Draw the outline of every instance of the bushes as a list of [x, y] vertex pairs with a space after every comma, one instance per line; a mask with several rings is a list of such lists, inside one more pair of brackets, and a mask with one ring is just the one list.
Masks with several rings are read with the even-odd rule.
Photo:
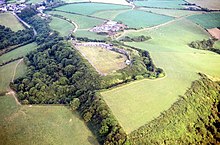
[[124, 38], [120, 39], [120, 41], [129, 42], [141, 42], [146, 41], [152, 38], [148, 36], [140, 35], [142, 36], [133, 37], [125, 36]]
[[132, 144], [219, 144], [219, 121], [220, 91], [220, 85], [215, 82], [213, 82], [203, 75], [201, 75], [201, 79], [193, 82], [191, 88], [186, 92], [184, 96], [180, 96], [179, 100], [172, 105], [170, 109], [164, 112], [157, 118], [146, 125], [142, 126], [137, 130], [132, 132], [129, 136], [129, 142]]

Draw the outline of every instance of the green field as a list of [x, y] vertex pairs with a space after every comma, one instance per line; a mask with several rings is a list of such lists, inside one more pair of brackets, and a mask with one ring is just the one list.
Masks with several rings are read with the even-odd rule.
[[77, 48], [81, 53], [91, 64], [100, 74], [105, 75], [109, 74], [125, 67], [126, 67], [125, 60], [126, 60], [126, 56], [120, 54], [113, 51], [110, 51], [104, 48], [98, 47], [90, 47], [92, 46], [86, 47], [82, 46], [78, 46]]
[[185, 16], [193, 15], [194, 14], [200, 14], [203, 12], [197, 11], [190, 11], [182, 10], [166, 9], [150, 8], [138, 8], [141, 10], [155, 13], [169, 16], [173, 17], [177, 17], [177, 18]]
[[98, 35], [97, 33], [91, 32], [90, 33], [89, 29], [82, 30], [78, 29], [78, 30], [74, 35], [77, 37], [85, 37], [95, 40], [93, 39], [100, 40], [104, 40], [108, 38], [104, 35]]
[[220, 41], [219, 39], [216, 43], [215, 41], [214, 48], [220, 49]]
[[62, 15], [62, 16], [67, 18], [73, 21], [78, 24], [80, 30], [81, 29], [88, 29], [101, 24], [105, 21], [98, 19], [85, 16], [84, 16], [73, 14], [63, 12], [55, 11], [49, 11], [46, 13], [51, 14], [53, 14]]
[[137, 6], [143, 6], [150, 7], [165, 8], [183, 8], [183, 6], [181, 4], [187, 3], [182, 0], [142, 0], [144, 1], [140, 0], [142, 1], [134, 1], [134, 4]]
[[38, 3], [44, 1], [42, 0], [28, 0], [27, 3], [34, 3], [32, 4]]
[[194, 15], [187, 18], [194, 22], [204, 27], [205, 28], [209, 29], [211, 28], [220, 27], [220, 13], [205, 13], [207, 14]]
[[172, 17], [156, 14], [142, 11], [136, 10], [131, 10], [124, 13], [119, 14], [114, 20], [123, 22], [123, 23], [127, 25], [131, 28], [151, 27], [157, 25], [167, 22], [173, 19]]
[[63, 145], [63, 144], [68, 145], [77, 145], [81, 144], [86, 145], [93, 145], [98, 144], [96, 140], [84, 123], [78, 116], [77, 114], [73, 114], [67, 107], [63, 106], [23, 106], [17, 105], [13, 97], [11, 96], [0, 96], [0, 110], [1, 108], [0, 117], [0, 144], [8, 145], [17, 144], [27, 144], [46, 145], [50, 144]]
[[81, 3], [79, 4], [72, 4], [66, 5], [56, 8], [56, 10], [60, 10], [68, 12], [72, 12], [81, 14], [86, 15], [91, 15], [99, 11], [110, 10], [123, 9], [127, 9], [131, 7], [120, 5], [109, 4], [97, 3]]
[[143, 49], [148, 50], [156, 66], [164, 69], [166, 76], [160, 79], [150, 80], [146, 79], [138, 81], [110, 90], [101, 93], [104, 99], [113, 112], [116, 117], [127, 133], [129, 133], [159, 116], [161, 112], [168, 109], [178, 98], [179, 95], [183, 95], [188, 87], [190, 87], [192, 81], [198, 79], [197, 73], [200, 72], [216, 77], [220, 77], [220, 56], [212, 52], [194, 49], [188, 47], [188, 43], [195, 40], [207, 39], [210, 37], [207, 32], [188, 20], [182, 19], [161, 27], [157, 29], [153, 29], [149, 31], [135, 32], [129, 34], [129, 36], [137, 36], [142, 34], [153, 38], [145, 42], [138, 43], [132, 42], [127, 44]]
[[[78, 115], [69, 110], [69, 108], [62, 106], [25, 106], [17, 104], [13, 96], [8, 95], [6, 96], [0, 96], [0, 110], [1, 108], [0, 117], [0, 144], [8, 145], [17, 144], [29, 144], [46, 145], [50, 144], [63, 145], [77, 145], [81, 144], [85, 145], [98, 144], [96, 140], [92, 134], [81, 119], [79, 119]], [[20, 61], [16, 61], [11, 63], [0, 68], [0, 91], [7, 91], [9, 87], [8, 85], [12, 78], [16, 64]], [[18, 66], [16, 70], [16, 77], [21, 76], [24, 74], [25, 65], [22, 61]]]
[[23, 25], [21, 24], [13, 14], [9, 13], [0, 13], [0, 25], [3, 25], [10, 28], [14, 31], [16, 31], [24, 29]]
[[89, 0], [63, 0], [64, 2], [69, 3], [74, 3], [77, 2], [75, 3], [82, 2], [89, 2]]
[[129, 9], [124, 9], [126, 10], [109, 10], [97, 12], [92, 15], [93, 16], [105, 19], [112, 20], [116, 18], [119, 14], [129, 11]]
[[72, 32], [70, 31], [74, 29], [74, 25], [69, 22], [66, 21], [62, 19], [54, 17], [52, 17], [52, 20], [49, 24], [50, 28], [58, 32], [59, 32], [59, 33], [62, 37], [67, 36]]
[[37, 48], [37, 44], [35, 43], [31, 43], [20, 47], [5, 54], [1, 56], [0, 57], [0, 64], [5, 63], [3, 62], [11, 61], [9, 60], [17, 58], [23, 56], [24, 56], [31, 51], [36, 49]]

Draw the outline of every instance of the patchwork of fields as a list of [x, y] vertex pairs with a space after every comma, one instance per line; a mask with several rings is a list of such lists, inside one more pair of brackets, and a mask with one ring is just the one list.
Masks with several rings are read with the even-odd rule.
[[13, 14], [9, 13], [0, 13], [0, 25], [3, 25], [12, 29], [12, 31], [16, 31], [24, 29], [23, 25], [21, 24]]
[[198, 79], [197, 73], [200, 72], [216, 77], [220, 77], [220, 56], [214, 53], [190, 48], [187, 44], [194, 40], [199, 40], [210, 37], [208, 33], [196, 25], [187, 20], [183, 19], [164, 26], [163, 26], [155, 30], [145, 31], [134, 33], [130, 33], [129, 36], [139, 35], [141, 34], [153, 37], [152, 39], [146, 42], [138, 43], [132, 42], [127, 44], [141, 49], [145, 49], [149, 51], [156, 66], [163, 68], [166, 74], [165, 78], [153, 80], [144, 80], [138, 81], [107, 91], [101, 93], [104, 99], [111, 109], [127, 133], [129, 133], [134, 130], [147, 123], [156, 117], [160, 115], [160, 113], [167, 109], [177, 100], [179, 95], [183, 95], [188, 87], [190, 87], [192, 81]]

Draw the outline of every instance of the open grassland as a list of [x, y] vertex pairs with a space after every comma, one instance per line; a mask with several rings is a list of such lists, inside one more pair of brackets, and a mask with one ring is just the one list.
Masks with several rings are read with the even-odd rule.
[[188, 17], [190, 20], [204, 27], [205, 28], [209, 29], [217, 27], [220, 27], [220, 13], [207, 13], [205, 14], [195, 15]]
[[145, 42], [138, 43], [132, 42], [127, 44], [141, 49], [145, 49], [149, 51], [156, 66], [164, 69], [166, 75], [164, 78], [152, 80], [145, 79], [140, 81], [133, 82], [114, 89], [103, 92], [101, 94], [108, 105], [127, 133], [129, 133], [159, 116], [161, 112], [168, 109], [178, 98], [179, 95], [183, 95], [188, 87], [190, 87], [192, 81], [198, 79], [197, 71], [216, 77], [220, 77], [220, 55], [207, 51], [199, 50], [188, 47], [188, 43], [195, 40], [207, 39], [210, 37], [208, 33], [197, 25], [188, 20], [182, 19], [159, 28], [135, 33], [133, 32], [128, 35], [131, 36], [136, 36], [143, 35], [150, 36], [153, 38]]
[[116, 21], [120, 21], [127, 25], [131, 28], [151, 27], [157, 25], [167, 22], [173, 19], [172, 17], [156, 14], [143, 11], [137, 10], [131, 10], [124, 13], [119, 14], [115, 19]]
[[91, 0], [89, 1], [94, 2], [107, 3], [118, 4], [125, 5], [129, 5], [129, 3], [125, 0]]
[[214, 48], [220, 49], [220, 40], [216, 42], [215, 41]]
[[81, 144], [85, 145], [98, 144], [96, 140], [84, 123], [78, 116], [77, 114], [73, 114], [67, 107], [63, 106], [23, 106], [17, 105], [13, 97], [11, 96], [0, 96], [0, 110], [1, 108], [0, 117], [0, 144], [8, 145], [17, 144], [27, 144], [46, 145], [50, 144], [63, 145], [63, 144], [68, 145], [77, 145]]
[[46, 13], [51, 14], [55, 14], [60, 15], [69, 19], [72, 21], [73, 21], [77, 24], [78, 24], [79, 29], [88, 29], [101, 24], [105, 21], [98, 19], [85, 16], [78, 15], [74, 14], [67, 13], [58, 11], [49, 11]]
[[89, 2], [89, 0], [62, 0], [66, 3], [74, 3], [85, 2]]
[[93, 40], [95, 39], [98, 40], [103, 40], [107, 39], [107, 36], [105, 35], [100, 35], [96, 33], [88, 31], [90, 30], [88, 29], [82, 30], [78, 29], [74, 35], [77, 37], [86, 37]]
[[11, 61], [9, 60], [17, 58], [23, 56], [24, 56], [31, 51], [36, 49], [37, 48], [37, 44], [35, 43], [31, 43], [20, 47], [5, 54], [1, 56], [0, 57], [0, 64], [5, 63], [3, 62]]
[[181, 4], [187, 3], [182, 0], [142, 0], [144, 1], [140, 0], [142, 1], [134, 1], [134, 4], [137, 6], [143, 6], [150, 7], [165, 8], [183, 8], [183, 6]]
[[81, 53], [91, 64], [100, 74], [105, 75], [109, 74], [110, 73], [123, 68], [126, 67], [125, 60], [126, 60], [126, 56], [123, 55], [115, 52], [113, 51], [108, 50], [104, 48], [98, 47], [90, 47], [78, 46], [77, 48]]
[[[22, 106], [17, 104], [13, 96], [7, 95], [5, 96], [0, 96], [0, 110], [1, 108], [0, 117], [0, 144], [8, 145], [17, 144], [27, 144], [46, 145], [50, 144], [65, 145], [75, 145], [84, 144], [82, 145], [98, 144], [96, 140], [92, 134], [81, 119], [79, 119], [78, 115], [71, 112], [67, 107], [63, 106]], [[2, 67], [0, 67], [0, 91], [7, 91], [9, 88], [9, 84], [13, 76], [16, 65], [19, 61], [18, 60]], [[20, 62], [16, 70], [16, 77], [22, 76], [25, 72], [25, 66], [23, 62]]]
[[[26, 68], [23, 62], [18, 65], [17, 64], [18, 64], [19, 60], [13, 62], [8, 64], [1, 67], [0, 68], [0, 92], [5, 92], [9, 90], [9, 84], [12, 80], [13, 79], [13, 75], [16, 75], [14, 76], [18, 77], [22, 76], [26, 69]], [[15, 71], [15, 67], [16, 69], [16, 74]], [[17, 69], [16, 66], [16, 64], [17, 65]]]
[[203, 12], [197, 11], [190, 11], [182, 10], [166, 9], [150, 8], [138, 8], [141, 10], [155, 13], [169, 16], [178, 18], [180, 17], [187, 16], [195, 14], [200, 14]]
[[93, 14], [92, 16], [93, 16], [105, 19], [112, 20], [116, 18], [119, 14], [129, 11], [129, 9], [124, 9], [126, 10], [111, 10], [101, 11]]
[[59, 32], [59, 33], [62, 37], [67, 36], [72, 32], [70, 31], [74, 29], [74, 25], [69, 22], [66, 21], [62, 19], [54, 17], [52, 17], [52, 20], [49, 24], [50, 28], [51, 28], [56, 31]]
[[219, 0], [186, 0], [191, 3], [195, 3], [195, 4], [204, 8], [207, 8], [213, 10], [220, 10], [220, 4]]
[[35, 4], [43, 1], [44, 0], [28, 0], [27, 3], [31, 3]]
[[97, 3], [80, 3], [78, 4], [73, 4], [65, 5], [57, 8], [55, 9], [60, 10], [68, 12], [72, 12], [81, 14], [86, 15], [92, 15], [92, 14], [97, 12], [100, 11], [108, 10], [123, 9], [127, 9], [131, 7], [120, 5], [109, 4]]
[[14, 31], [16, 31], [24, 29], [23, 25], [21, 24], [13, 14], [9, 13], [0, 13], [0, 25], [3, 25], [10, 28]]

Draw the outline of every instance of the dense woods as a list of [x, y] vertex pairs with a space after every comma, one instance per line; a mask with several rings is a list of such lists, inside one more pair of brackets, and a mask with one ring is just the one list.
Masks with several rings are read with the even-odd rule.
[[205, 39], [201, 41], [194, 41], [189, 44], [189, 46], [196, 49], [207, 50], [212, 51], [216, 53], [220, 54], [220, 49], [219, 49], [214, 48], [215, 39], [214, 41], [214, 39], [210, 39], [206, 40]]
[[21, 44], [22, 44], [33, 39], [34, 39], [34, 33], [32, 29], [31, 28], [29, 29], [20, 30], [16, 32], [12, 31], [10, 28], [0, 25], [0, 50], [2, 50], [10, 46]]
[[129, 135], [129, 140], [131, 144], [193, 144], [219, 144], [220, 136], [219, 131], [220, 117], [219, 113], [220, 99], [220, 87], [219, 83], [214, 82], [208, 79], [206, 76], [202, 75], [201, 79], [193, 82], [191, 88], [186, 92], [184, 96], [180, 96], [179, 100], [175, 103], [174, 103], [170, 109], [164, 112], [157, 118], [152, 121], [146, 125], [133, 132]]
[[126, 36], [120, 39], [120, 41], [129, 42], [141, 42], [146, 41], [152, 38], [148, 36], [140, 35], [142, 36], [132, 37]]

